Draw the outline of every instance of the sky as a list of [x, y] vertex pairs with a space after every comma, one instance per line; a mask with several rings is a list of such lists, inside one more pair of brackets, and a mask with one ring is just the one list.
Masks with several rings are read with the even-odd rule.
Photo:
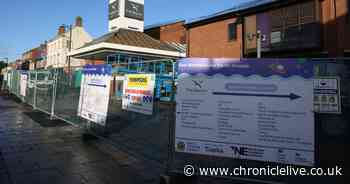
[[[65, 24], [74, 24], [75, 16], [83, 16], [84, 26], [87, 32], [94, 38], [101, 36], [108, 32], [108, 0], [16, 0], [1, 0], [0, 6], [1, 10], [0, 17], [0, 59], [4, 57], [10, 58], [10, 61], [20, 58], [22, 53], [38, 46], [46, 40], [52, 39], [57, 33], [58, 26]], [[209, 15], [216, 12], [227, 9], [239, 4], [251, 0], [145, 0], [145, 26], [171, 20], [182, 19], [188, 20], [199, 17]]]

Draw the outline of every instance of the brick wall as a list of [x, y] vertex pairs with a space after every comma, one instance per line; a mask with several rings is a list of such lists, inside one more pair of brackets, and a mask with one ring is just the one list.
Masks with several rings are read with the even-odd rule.
[[172, 42], [185, 44], [186, 42], [186, 30], [184, 26], [184, 22], [176, 22], [178, 23], [170, 24], [162, 26], [147, 30], [145, 30], [145, 33], [154, 38], [161, 41], [168, 42]]
[[160, 27], [160, 40], [162, 41], [180, 43], [185, 44], [186, 42], [186, 30], [184, 26], [184, 22], [179, 22], [177, 23], [168, 25]]
[[237, 37], [236, 41], [229, 41], [228, 34], [228, 24], [233, 23], [231, 22], [236, 22], [236, 18], [233, 18], [225, 20], [211, 23], [194, 27], [189, 28], [187, 32], [188, 48], [188, 53], [189, 57], [217, 57], [238, 58], [241, 56], [242, 40], [242, 25], [240, 24], [237, 25]]
[[342, 56], [344, 50], [350, 50], [350, 36], [348, 35], [350, 30], [350, 24], [348, 11], [347, 4], [347, 0], [325, 0], [321, 2], [321, 11], [322, 17], [320, 21], [322, 22], [323, 26], [324, 51], [329, 53], [329, 55], [333, 57], [338, 56]]

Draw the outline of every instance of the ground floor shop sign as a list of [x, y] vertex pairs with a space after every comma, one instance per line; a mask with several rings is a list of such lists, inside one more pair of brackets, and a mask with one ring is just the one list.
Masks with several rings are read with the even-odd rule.
[[109, 100], [110, 92], [110, 88], [112, 76], [112, 67], [109, 65], [86, 65], [83, 70], [83, 74], [81, 83], [81, 87], [79, 104], [78, 115], [88, 120], [99, 124], [104, 126], [105, 125], [108, 109]]
[[315, 146], [313, 100], [313, 68], [311, 64], [294, 60], [248, 60], [206, 59], [183, 59], [178, 62], [178, 72], [179, 76], [177, 88], [177, 96], [175, 142], [176, 151], [188, 153], [231, 158], [310, 166], [314, 165]]

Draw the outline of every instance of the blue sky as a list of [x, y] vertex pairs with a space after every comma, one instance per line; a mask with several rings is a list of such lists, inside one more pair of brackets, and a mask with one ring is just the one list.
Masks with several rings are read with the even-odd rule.
[[[54, 37], [56, 34], [58, 26], [62, 24], [73, 24], [76, 16], [82, 16], [84, 20], [84, 25], [87, 31], [95, 38], [108, 32], [108, 0], [17, 0], [1, 0], [0, 7], [1, 7], [0, 20], [0, 58], [4, 57], [8, 57], [12, 60], [21, 57], [21, 53], [37, 46], [41, 43]], [[240, 3], [250, 1], [248, 0], [145, 0], [145, 25], [148, 25], [161, 22], [178, 19], [190, 19], [208, 15], [215, 12], [227, 9]]]

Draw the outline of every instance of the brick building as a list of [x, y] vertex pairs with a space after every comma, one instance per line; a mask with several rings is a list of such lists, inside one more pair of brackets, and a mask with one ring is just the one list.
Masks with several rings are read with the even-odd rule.
[[206, 17], [193, 20], [186, 23], [187, 33], [188, 57], [256, 57], [257, 43], [256, 33], [259, 31], [262, 35], [262, 40], [261, 44], [263, 57], [339, 57], [348, 56], [350, 52], [350, 37], [345, 34], [350, 31], [349, 0], [264, 0], [252, 1], [254, 2], [245, 3], [230, 9]]
[[184, 24], [185, 24], [185, 20], [175, 20], [173, 21], [165, 22], [163, 23], [146, 26], [144, 32], [150, 36], [161, 41], [166, 42], [171, 42], [183, 44], [186, 44], [186, 30]]

